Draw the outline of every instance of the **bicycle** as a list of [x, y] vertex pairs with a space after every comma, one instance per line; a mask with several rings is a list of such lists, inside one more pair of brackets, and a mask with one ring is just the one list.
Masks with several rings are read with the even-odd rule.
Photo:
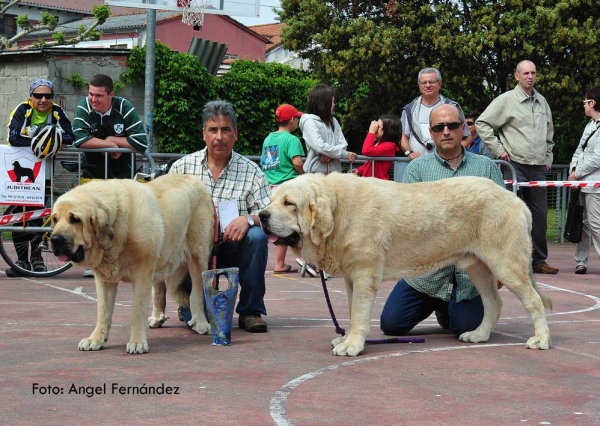
[[[51, 233], [51, 207], [45, 207], [34, 209], [19, 205], [9, 205], [0, 219], [0, 254], [6, 263], [15, 271], [22, 276], [43, 277], [50, 277], [61, 273], [69, 269], [73, 264], [69, 261], [62, 261], [53, 254], [50, 241]], [[27, 269], [19, 262], [17, 253], [30, 253], [31, 250], [31, 259], [43, 259], [46, 271], [35, 271], [34, 268]], [[64, 169], [72, 173], [95, 169], [95, 165], [64, 160], [60, 162]], [[77, 185], [92, 179], [80, 176], [67, 190]], [[53, 192], [50, 200], [61, 195], [61, 193]]]

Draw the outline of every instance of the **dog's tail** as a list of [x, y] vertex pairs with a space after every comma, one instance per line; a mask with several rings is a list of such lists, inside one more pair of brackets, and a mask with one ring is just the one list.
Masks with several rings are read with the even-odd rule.
[[170, 290], [171, 296], [180, 306], [189, 307], [189, 301], [190, 295], [185, 283], [188, 278], [188, 268], [186, 264], [184, 264], [177, 269], [168, 279], [171, 285], [167, 286]]
[[530, 283], [531, 281], [533, 287], [540, 297], [542, 301], [544, 308], [552, 312], [553, 307], [552, 300], [542, 292], [540, 290], [535, 280], [533, 272], [533, 269], [530, 265], [530, 269], [529, 273], [530, 277]]

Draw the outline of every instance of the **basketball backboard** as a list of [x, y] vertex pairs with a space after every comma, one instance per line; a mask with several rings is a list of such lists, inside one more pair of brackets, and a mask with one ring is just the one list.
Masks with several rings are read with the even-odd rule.
[[[204, 13], [209, 14], [218, 14], [234, 16], [259, 17], [260, 0], [210, 0], [211, 5], [206, 8]], [[137, 8], [150, 9], [179, 11], [183, 12], [182, 0], [104, 0], [104, 3], [109, 6], [116, 6]]]

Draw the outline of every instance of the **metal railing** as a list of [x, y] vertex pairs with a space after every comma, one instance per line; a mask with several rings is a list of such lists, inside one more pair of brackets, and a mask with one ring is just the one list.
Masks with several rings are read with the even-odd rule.
[[[50, 199], [49, 206], [53, 205], [55, 195], [64, 193], [80, 180], [82, 176], [81, 164], [83, 152], [93, 152], [106, 153], [117, 152], [130, 155], [135, 158], [134, 164], [139, 164], [140, 169], [145, 170], [149, 173], [154, 173], [156, 166], [151, 154], [147, 152], [141, 153], [131, 149], [123, 148], [95, 149], [81, 149], [70, 147], [60, 151], [55, 158], [56, 161], [46, 160], [51, 171], [50, 188], [49, 194]], [[0, 232], [4, 231], [17, 232], [50, 232], [52, 228], [48, 226], [36, 227], [21, 227], [9, 225], [0, 227]], [[67, 159], [76, 160], [79, 165], [77, 176], [55, 165], [61, 160], [68, 160]], [[108, 154], [105, 158], [105, 176], [108, 172]], [[132, 179], [135, 175], [136, 170], [132, 170]], [[39, 208], [44, 210], [44, 207]]]
[[[548, 206], [549, 210], [548, 219], [549, 224], [548, 239], [555, 242], [564, 243], [563, 231], [566, 221], [566, 212], [571, 190], [565, 187], [560, 188], [548, 188]], [[115, 148], [115, 152], [128, 152], [136, 155], [136, 162], [146, 172], [152, 173], [159, 167], [172, 159], [180, 158], [186, 154], [160, 153], [142, 154], [119, 148]], [[361, 155], [355, 164], [373, 160], [378, 161], [393, 161], [393, 165], [390, 171], [390, 179], [401, 183], [403, 173], [410, 160], [405, 157], [370, 157]], [[566, 180], [568, 175], [568, 165], [555, 165], [547, 172], [546, 179], [550, 181]], [[73, 182], [73, 174], [65, 171], [58, 167], [55, 171], [55, 181], [60, 193], [61, 186], [66, 188]], [[59, 152], [58, 159], [78, 159], [81, 150], [71, 148]], [[516, 173], [510, 164], [502, 160], [492, 160], [498, 164], [508, 166], [515, 182], [517, 180]], [[355, 166], [347, 160], [342, 160], [343, 171], [350, 171]], [[260, 156], [246, 156], [253, 161], [260, 164]], [[518, 191], [518, 186], [512, 185], [513, 192]], [[93, 151], [104, 151], [102, 150], [89, 150]]]
[[[566, 221], [566, 213], [570, 195], [570, 189], [565, 187], [558, 188], [548, 188], [548, 200], [547, 200], [549, 211], [547, 220], [553, 226], [549, 226], [547, 236], [553, 233], [549, 239], [555, 242], [565, 243], [563, 231]], [[398, 182], [402, 182], [403, 173], [410, 160], [406, 157], [370, 157], [360, 155], [355, 163], [362, 163], [373, 160], [378, 161], [393, 161], [393, 166], [390, 172], [390, 179]], [[555, 165], [546, 173], [546, 181], [556, 181], [567, 180], [568, 172], [568, 165], [560, 165]], [[507, 167], [510, 172], [512, 177], [512, 181], [517, 182], [517, 175], [513, 166], [508, 162], [498, 159], [493, 161], [497, 164]], [[343, 171], [351, 171], [355, 165], [347, 160], [342, 160]], [[518, 193], [519, 185], [507, 185], [514, 193]], [[318, 161], [318, 157], [315, 157], [308, 166], [308, 170], [312, 170], [313, 165]]]

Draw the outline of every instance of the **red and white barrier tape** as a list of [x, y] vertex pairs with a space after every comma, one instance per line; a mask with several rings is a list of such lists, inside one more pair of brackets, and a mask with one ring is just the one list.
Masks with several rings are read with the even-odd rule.
[[520, 182], [516, 182], [513, 180], [505, 180], [505, 184], [514, 185], [521, 187], [565, 187], [576, 188], [593, 187], [600, 188], [600, 182], [592, 181], [540, 181]]
[[44, 209], [32, 211], [28, 211], [24, 213], [20, 213], [5, 215], [0, 217], [0, 225], [7, 225], [19, 222], [32, 220], [49, 216], [51, 213], [51, 208], [46, 208], [48, 209]]

